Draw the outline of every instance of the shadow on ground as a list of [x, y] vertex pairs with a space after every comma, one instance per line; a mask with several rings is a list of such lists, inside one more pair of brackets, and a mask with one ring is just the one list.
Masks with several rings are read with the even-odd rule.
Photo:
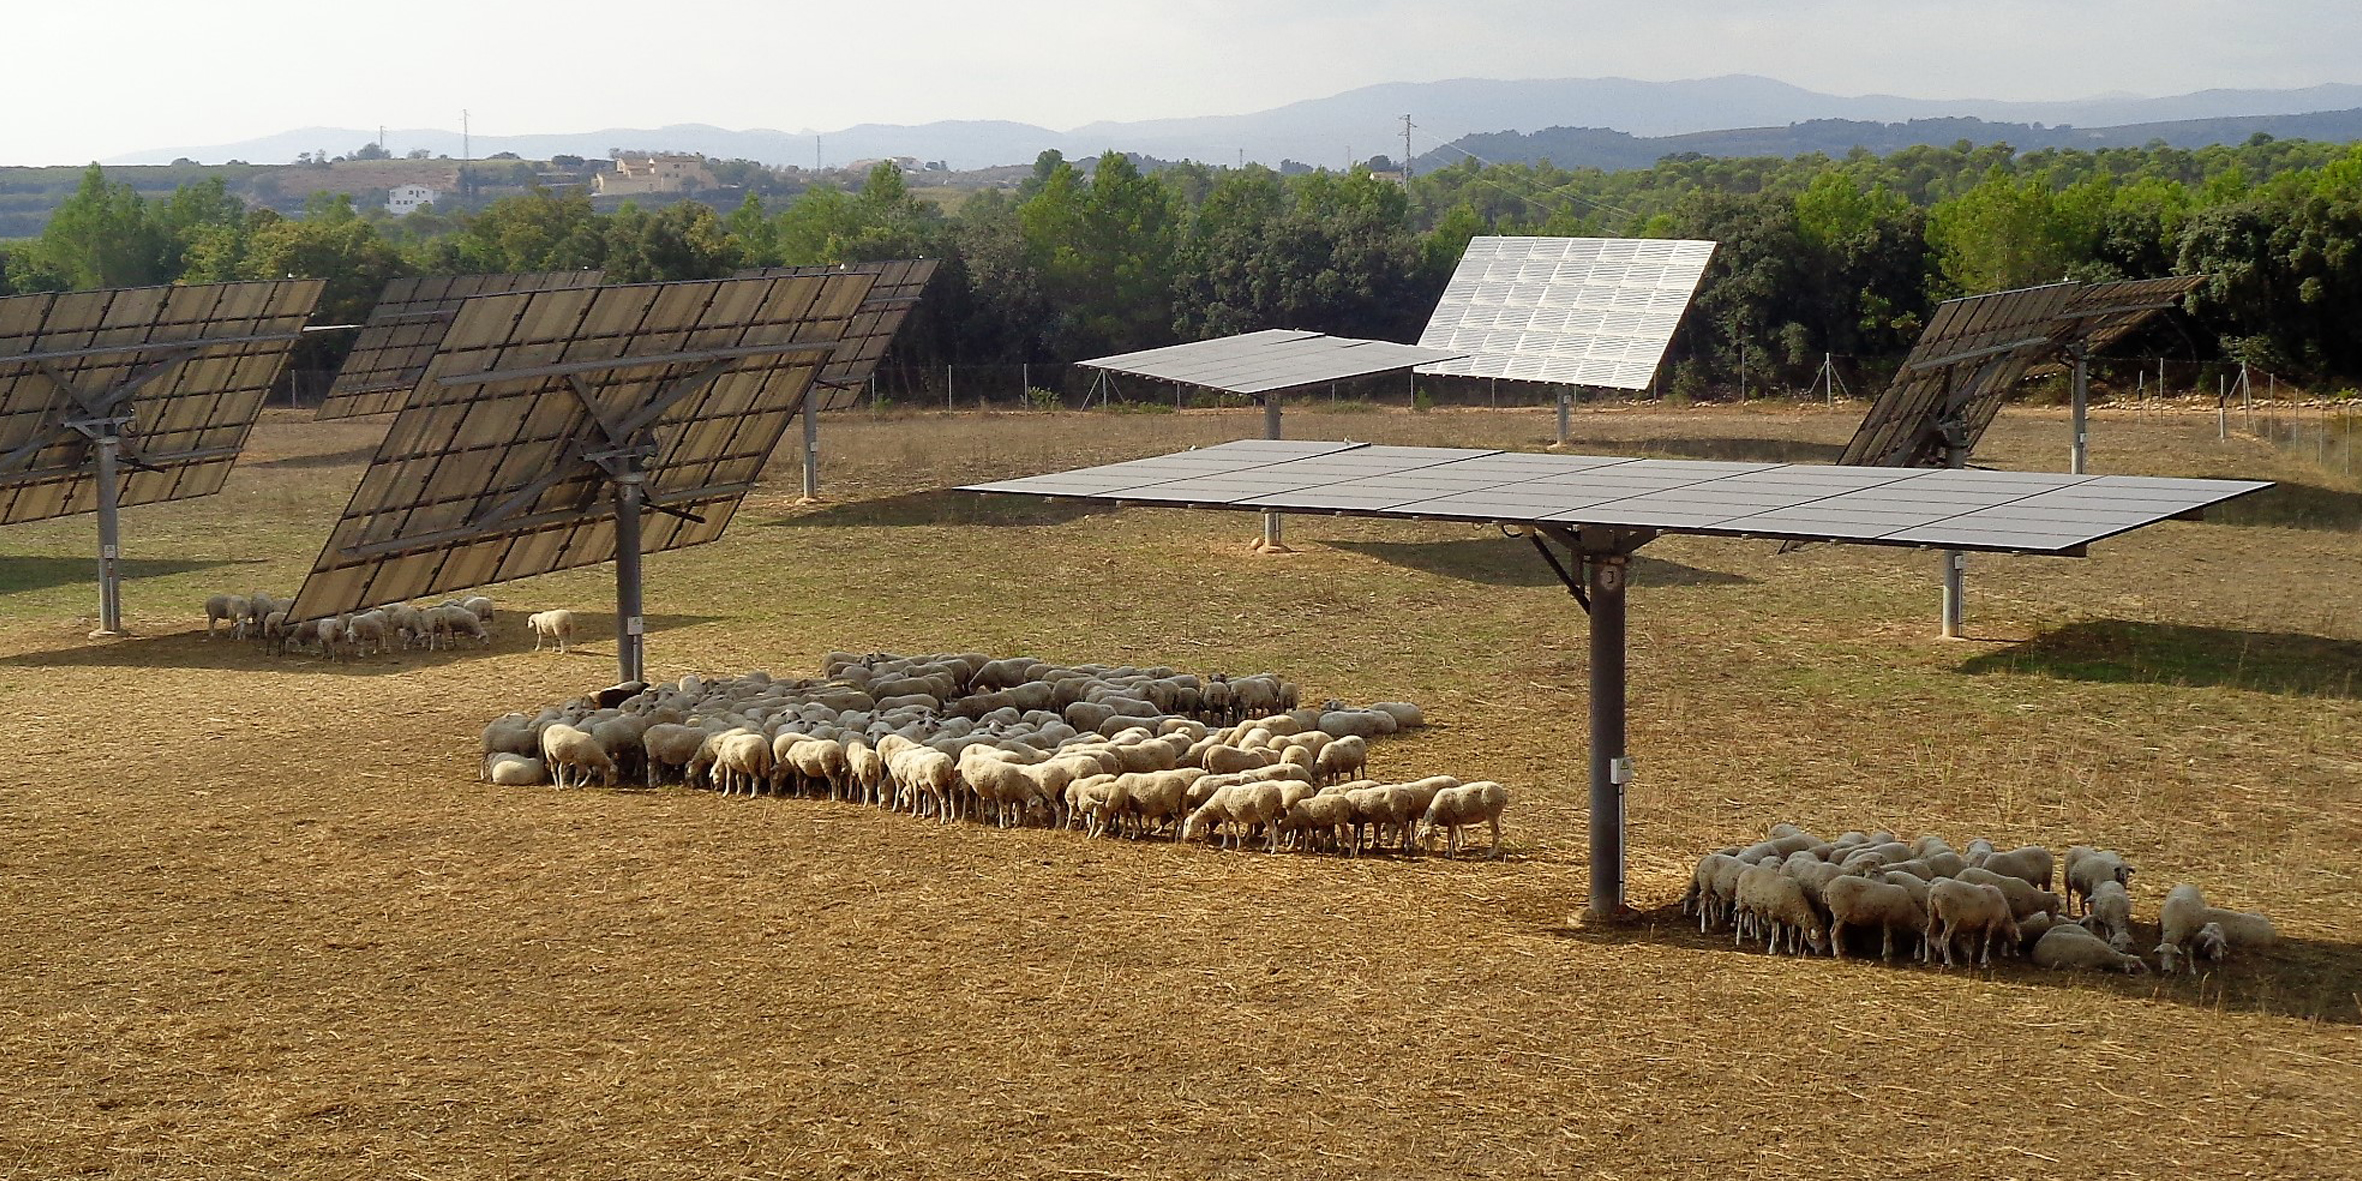
[[[97, 557], [0, 556], [0, 594], [47, 589], [61, 585], [90, 584], [95, 589], [97, 582]], [[117, 564], [119, 576], [126, 581], [188, 573], [231, 566], [262, 564], [262, 559], [184, 560], [178, 559], [120, 559]], [[201, 610], [202, 600], [191, 606]]]
[[[489, 647], [464, 639], [454, 648], [431, 651], [416, 648], [335, 661], [316, 653], [291, 652], [276, 656], [254, 642], [232, 640], [221, 634], [209, 641], [201, 630], [82, 643], [0, 657], [0, 667], [191, 668], [363, 676], [398, 675], [418, 669], [534, 650], [531, 636], [520, 617], [499, 620]], [[598, 678], [613, 679], [615, 648], [603, 618], [588, 626], [578, 619], [578, 640], [563, 657], [545, 649], [548, 658], [579, 661]], [[644, 618], [646, 632], [670, 631], [718, 621], [720, 617], [697, 615], [649, 615]]]
[[[2023, 958], [1995, 958], [1992, 968], [1928, 966], [1916, 962], [1916, 940], [1890, 964], [1881, 964], [1876, 934], [1849, 932], [1848, 949], [1865, 970], [1966, 975], [2014, 984], [2107, 989], [2129, 999], [2169, 1002], [2210, 1009], [2242, 1011], [2362, 1027], [2362, 944], [2284, 937], [2271, 948], [2249, 950], [2195, 975], [2156, 975], [2153, 948], [2160, 937], [2154, 924], [2134, 923], [2135, 947], [2152, 968], [2149, 974], [2127, 976], [2116, 972], [2047, 970]], [[1619, 925], [1551, 926], [1546, 935], [1605, 946], [1655, 945], [1680, 948], [1709, 956], [1766, 956], [1759, 942], [1733, 946], [1729, 929], [1701, 935], [1696, 918], [1680, 913], [1679, 903], [1666, 903]]]
[[303, 470], [365, 464], [374, 458], [378, 448], [376, 443], [332, 453], [294, 455], [265, 460], [248, 460], [243, 466], [254, 469], [273, 470]]
[[[1437, 576], [1484, 585], [1526, 587], [1560, 585], [1558, 578], [1527, 541], [1482, 536], [1470, 538], [1423, 542], [1337, 541], [1323, 543], [1337, 549], [1360, 554], [1385, 563]], [[1637, 555], [1630, 566], [1632, 584], [1643, 587], [1743, 585], [1756, 581], [1746, 577]]]
[[1060, 524], [1110, 510], [1110, 506], [1071, 500], [1050, 500], [1034, 496], [993, 495], [938, 489], [873, 499], [824, 504], [762, 522], [763, 526], [786, 528], [854, 526], [889, 527], [944, 526], [1040, 526]]
[[[1666, 436], [1639, 439], [1615, 445], [1601, 453], [1612, 454], [1648, 453], [1694, 459], [1730, 462], [1834, 464], [1843, 456], [1844, 445], [1799, 440], [1749, 437], [1688, 437]], [[1572, 451], [1585, 452], [1593, 449], [1578, 438], [1570, 445]]]
[[2362, 531], [2362, 493], [2282, 481], [2273, 487], [2208, 510], [2206, 521], [2236, 526], [2266, 526], [2336, 531]]
[[2035, 674], [2082, 681], [2227, 687], [2283, 694], [2344, 699], [2362, 698], [2362, 642], [2312, 635], [2101, 619], [2080, 622], [2046, 631], [2031, 639], [1967, 659], [1958, 668], [1968, 674]]

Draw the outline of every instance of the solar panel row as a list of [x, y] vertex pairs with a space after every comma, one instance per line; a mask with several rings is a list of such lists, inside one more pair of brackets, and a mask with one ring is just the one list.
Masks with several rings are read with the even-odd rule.
[[385, 438], [290, 610], [305, 619], [616, 558], [614, 477], [624, 461], [642, 472], [647, 502], [701, 518], [659, 512], [648, 517], [641, 549], [650, 552], [698, 544], [718, 538], [778, 443], [799, 400], [855, 322], [873, 283], [869, 273], [603, 287], [482, 297], [467, 301]]
[[415, 385], [460, 306], [469, 298], [485, 295], [597, 286], [603, 281], [603, 271], [570, 271], [405, 277], [388, 281], [317, 413], [322, 420], [394, 412]]
[[1251, 439], [1150, 459], [970, 487], [970, 491], [1017, 493], [1147, 504], [1496, 522], [1602, 526], [1670, 532], [2051, 554], [2075, 553], [2095, 541], [2269, 486], [2260, 482], [2071, 476], [2039, 473], [1687, 461]]
[[98, 290], [0, 298], [0, 525], [87, 512], [97, 508], [93, 443], [70, 423], [114, 419], [122, 460], [117, 503], [126, 506], [208, 495], [220, 491], [325, 284], [317, 280], [292, 280]]
[[808, 277], [839, 273], [861, 273], [873, 276], [873, 285], [843, 343], [831, 357], [816, 383], [817, 409], [834, 412], [851, 406], [875, 371], [939, 265], [935, 259], [914, 259], [821, 266], [759, 268], [739, 272], [735, 277]]

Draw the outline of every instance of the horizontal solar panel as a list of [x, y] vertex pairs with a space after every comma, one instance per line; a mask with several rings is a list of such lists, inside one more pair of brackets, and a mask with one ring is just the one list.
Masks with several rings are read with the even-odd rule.
[[1150, 459], [967, 487], [973, 491], [1196, 507], [1659, 530], [1664, 532], [2071, 555], [2095, 541], [2267, 488], [2268, 482], [2066, 475], [1945, 469], [1738, 463], [1244, 440]]
[[705, 543], [719, 537], [771, 454], [805, 392], [854, 320], [873, 279], [864, 273], [615, 286], [482, 297], [467, 301], [384, 439], [290, 609], [296, 618], [310, 618], [615, 559], [614, 466], [626, 452], [637, 455], [646, 501], [662, 510], [645, 513], [642, 550], [652, 552]]
[[1464, 352], [1460, 359], [1423, 364], [1419, 372], [1629, 390], [1648, 389], [1673, 334], [1690, 303], [1717, 244], [1711, 241], [1480, 236], [1471, 239], [1420, 340], [1420, 345]]
[[318, 418], [331, 419], [392, 412], [411, 391], [462, 303], [476, 296], [595, 286], [603, 281], [603, 272], [592, 270], [448, 275], [395, 278], [387, 283], [319, 409]]
[[120, 448], [117, 504], [127, 506], [209, 495], [220, 491], [325, 284], [317, 279], [96, 290], [0, 298], [0, 525], [95, 511], [95, 447], [70, 421], [116, 418]]
[[850, 272], [872, 275], [873, 286], [839, 350], [831, 358], [814, 386], [818, 410], [837, 411], [852, 405], [877, 368], [938, 267], [936, 259], [915, 259], [814, 266], [755, 268], [739, 272], [735, 277], [800, 277]]
[[1299, 330], [1274, 329], [1081, 361], [1082, 366], [1244, 395], [1261, 395], [1385, 373], [1408, 371], [1419, 365], [1459, 356], [1459, 351], [1328, 336]]

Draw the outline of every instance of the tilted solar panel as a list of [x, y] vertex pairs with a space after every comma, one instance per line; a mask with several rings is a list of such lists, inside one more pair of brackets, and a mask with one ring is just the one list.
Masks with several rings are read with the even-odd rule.
[[484, 295], [597, 286], [603, 281], [603, 271], [576, 271], [450, 275], [397, 278], [388, 282], [319, 409], [318, 418], [333, 419], [393, 412], [415, 385], [460, 306], [468, 299]]
[[1246, 441], [1122, 464], [969, 486], [970, 491], [1253, 511], [1328, 512], [1348, 515], [1617, 528], [1663, 532], [2039, 554], [2075, 554], [2096, 541], [2270, 487], [2264, 482], [1956, 470], [1714, 462], [1350, 444], [1292, 443], [1282, 452], [1269, 441]]
[[0, 525], [87, 512], [97, 509], [93, 439], [70, 423], [110, 420], [121, 444], [117, 504], [126, 506], [210, 495], [221, 489], [325, 284], [317, 279], [96, 290], [0, 298]]
[[825, 367], [816, 384], [817, 409], [834, 412], [852, 406], [889, 349], [938, 267], [937, 259], [914, 259], [846, 264], [760, 268], [739, 271], [735, 277], [804, 277], [837, 273], [861, 273], [873, 276], [873, 286], [842, 346]]
[[1420, 345], [1462, 352], [1463, 358], [1421, 365], [1419, 372], [1630, 390], [1647, 389], [1717, 245], [1711, 241], [1480, 236], [1472, 238], [1420, 340]]
[[1259, 396], [1385, 373], [1406, 371], [1423, 364], [1456, 356], [1453, 350], [1335, 337], [1299, 330], [1273, 329], [1104, 357], [1078, 363], [1087, 367], [1250, 396]]
[[618, 286], [482, 297], [468, 301], [393, 424], [290, 610], [295, 618], [311, 618], [616, 558], [615, 484], [622, 472], [636, 470], [650, 508], [641, 549], [650, 552], [699, 544], [719, 537], [778, 442], [800, 399], [852, 325], [873, 281], [867, 273]]

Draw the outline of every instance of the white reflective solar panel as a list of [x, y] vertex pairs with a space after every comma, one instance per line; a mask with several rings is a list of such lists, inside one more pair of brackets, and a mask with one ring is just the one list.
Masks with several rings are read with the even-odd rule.
[[1407, 371], [1424, 363], [1454, 358], [1459, 351], [1329, 336], [1300, 330], [1274, 329], [1099, 358], [1079, 363], [1087, 367], [1246, 395], [1259, 395], [1385, 373]]
[[2266, 482], [1908, 468], [1715, 462], [1255, 440], [1057, 474], [969, 486], [964, 490], [1212, 508], [1653, 529], [1668, 532], [2044, 554], [2072, 554], [2105, 538], [2270, 487]]
[[1480, 236], [1471, 240], [1419, 342], [1423, 346], [1464, 351], [1462, 359], [1420, 365], [1419, 372], [1634, 390], [1647, 388], [1716, 248], [1711, 241]]

